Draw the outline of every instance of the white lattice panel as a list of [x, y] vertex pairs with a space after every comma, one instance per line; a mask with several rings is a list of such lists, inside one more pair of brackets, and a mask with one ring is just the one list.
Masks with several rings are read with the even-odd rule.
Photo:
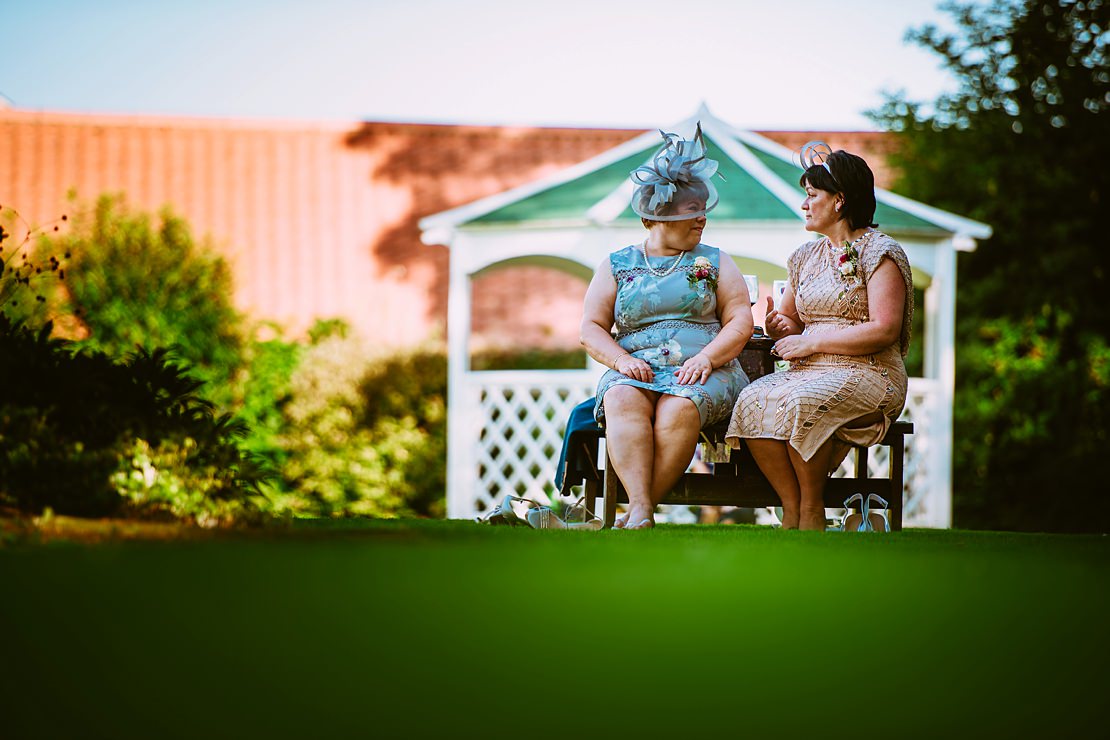
[[563, 438], [564, 426], [575, 405], [594, 395], [595, 385], [593, 378], [571, 383], [564, 382], [552, 383], [546, 378], [553, 373], [539, 372], [476, 373], [479, 415], [481, 419], [476, 460], [476, 484], [472, 505], [475, 513], [484, 511], [510, 493], [548, 504], [554, 491], [553, 481]]
[[[474, 448], [472, 478], [455, 489], [465, 496], [460, 510], [476, 516], [510, 493], [547, 503], [554, 492], [553, 481], [567, 418], [574, 406], [594, 394], [596, 376], [588, 372], [518, 371], [468, 373], [466, 392], [475, 402], [477, 439], [470, 438]], [[939, 488], [931, 476], [929, 461], [935, 459], [932, 445], [948, 443], [936, 437], [938, 391], [935, 382], [912, 377], [906, 407], [901, 418], [915, 423], [915, 434], [907, 436], [904, 463], [904, 526], [916, 526], [934, 521], [930, 507], [947, 505], [947, 501], [935, 501]], [[889, 447], [874, 447], [868, 457], [871, 475], [887, 475]], [[854, 475], [854, 458], [851, 454], [835, 475]], [[688, 520], [689, 511], [661, 512], [661, 519]]]

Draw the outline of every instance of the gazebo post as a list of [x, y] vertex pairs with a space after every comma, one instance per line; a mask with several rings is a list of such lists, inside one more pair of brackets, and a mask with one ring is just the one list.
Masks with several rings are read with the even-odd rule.
[[930, 289], [936, 291], [936, 316], [927, 316], [927, 321], [936, 318], [936, 326], [934, 334], [937, 358], [934, 364], [938, 386], [931, 433], [935, 441], [928, 464], [932, 467], [929, 518], [931, 526], [950, 529], [952, 522], [952, 478], [954, 423], [956, 284], [956, 249], [953, 238], [938, 243], [935, 274]]
[[[452, 248], [449, 269], [449, 282], [447, 322], [448, 368], [448, 396], [449, 412], [447, 416], [448, 432], [447, 459], [447, 518], [466, 518], [473, 515], [475, 475], [475, 463], [473, 456], [477, 417], [476, 399], [469, 398], [465, 377], [470, 369], [469, 338], [471, 327], [471, 280], [465, 264], [466, 258], [464, 250]], [[451, 240], [457, 243], [458, 234]]]

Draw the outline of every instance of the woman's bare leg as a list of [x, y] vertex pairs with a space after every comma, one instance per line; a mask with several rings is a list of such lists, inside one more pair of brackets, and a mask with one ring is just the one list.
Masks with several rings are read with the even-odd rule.
[[786, 529], [798, 529], [800, 524], [801, 491], [797, 475], [788, 452], [789, 446], [785, 441], [770, 439], [745, 439], [744, 441], [761, 471], [777, 493], [782, 503], [783, 513], [782, 526]]
[[688, 467], [693, 456], [701, 424], [700, 415], [693, 401], [683, 397], [663, 394], [657, 401], [655, 411], [653, 451], [653, 471], [650, 490], [650, 505], [645, 508], [631, 507], [629, 513], [628, 524], [633, 528], [654, 526], [654, 508], [673, 487]]
[[609, 459], [628, 495], [630, 509], [625, 521], [635, 523], [645, 518], [641, 513], [637, 519], [633, 514], [651, 509], [651, 491], [653, 472], [654, 439], [653, 426], [658, 393], [627, 385], [613, 385], [606, 391], [603, 402], [605, 410], [606, 444]]
[[800, 529], [824, 530], [826, 526], [823, 492], [829, 475], [829, 466], [833, 449], [834, 438], [830, 438], [820, 447], [809, 461], [805, 461], [800, 454], [792, 448], [788, 448], [788, 454], [796, 475], [800, 490]]

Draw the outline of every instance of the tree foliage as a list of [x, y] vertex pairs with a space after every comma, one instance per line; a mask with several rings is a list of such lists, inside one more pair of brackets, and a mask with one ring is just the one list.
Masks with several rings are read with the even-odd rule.
[[911, 31], [907, 38], [938, 54], [959, 85], [927, 106], [895, 92], [871, 117], [888, 130], [899, 132], [903, 145], [891, 162], [902, 171], [898, 189], [910, 196], [990, 224], [995, 234], [959, 258], [955, 484], [956, 524], [961, 526], [1061, 530], [1106, 530], [1110, 525], [1103, 459], [1110, 440], [1110, 377], [1107, 372], [1110, 311], [1107, 295], [1110, 254], [1102, 234], [1102, 214], [1107, 206], [1107, 111], [1110, 106], [1110, 19], [1105, 1], [996, 0], [988, 5], [945, 4], [958, 29], [946, 34], [931, 26]]
[[281, 406], [285, 423], [281, 443], [284, 494], [274, 496], [280, 509], [302, 516], [441, 516], [445, 514], [446, 420], [447, 362], [442, 349], [420, 349], [388, 355], [374, 354], [361, 340], [341, 330], [316, 334], [290, 380], [288, 401]]
[[232, 305], [232, 274], [229, 266], [208, 243], [196, 241], [187, 222], [165, 208], [155, 221], [146, 213], [130, 211], [121, 196], [104, 195], [90, 208], [77, 208], [67, 234], [43, 240], [39, 252], [70, 254], [66, 268], [65, 290], [57, 294], [56, 317], [71, 317], [88, 332], [81, 345], [120, 358], [142, 349], [167, 348], [206, 384], [202, 391], [207, 394], [222, 390], [241, 362], [241, 318]]
[[260, 513], [258, 497], [265, 474], [238, 444], [246, 428], [197, 395], [200, 383], [168, 358], [163, 350], [140, 350], [121, 361], [51, 336], [50, 322], [35, 331], [0, 314], [0, 503], [35, 513], [48, 507], [59, 513], [92, 516], [132, 513], [147, 515], [163, 512], [208, 523], [237, 520]]

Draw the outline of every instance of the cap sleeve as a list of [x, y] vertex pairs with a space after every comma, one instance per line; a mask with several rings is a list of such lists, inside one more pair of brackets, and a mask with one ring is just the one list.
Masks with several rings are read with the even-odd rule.
[[865, 285], [884, 259], [890, 259], [898, 268], [905, 284], [905, 300], [900, 345], [901, 353], [903, 357], [907, 354], [910, 341], [910, 331], [914, 310], [914, 294], [912, 272], [907, 256], [899, 243], [885, 234], [878, 234], [862, 251], [860, 259]]

